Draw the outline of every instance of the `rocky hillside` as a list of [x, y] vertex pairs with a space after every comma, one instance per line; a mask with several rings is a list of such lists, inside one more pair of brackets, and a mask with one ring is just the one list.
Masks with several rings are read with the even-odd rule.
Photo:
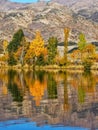
[[[54, 36], [58, 37], [59, 41], [62, 42], [63, 40], [63, 30], [65, 27], [69, 27], [71, 31], [70, 36], [70, 41], [75, 41], [76, 43], [79, 33], [81, 33], [81, 32], [85, 34], [88, 41], [98, 41], [98, 23], [88, 20], [84, 17], [80, 15], [78, 15], [69, 9], [69, 7], [64, 6], [58, 3], [52, 2], [44, 3], [46, 2], [39, 2], [35, 4], [21, 4], [9, 2], [8, 0], [3, 0], [1, 1], [0, 2], [0, 6], [2, 6], [1, 5], [2, 1], [4, 1], [11, 4], [6, 5], [5, 10], [3, 7], [3, 11], [2, 13], [1, 7], [0, 8], [0, 39], [6, 39], [10, 40], [12, 37], [13, 33], [17, 31], [20, 27], [21, 28], [23, 29], [26, 36], [30, 39], [32, 39], [34, 36], [35, 30], [40, 30], [42, 34], [46, 41], [50, 36]], [[11, 5], [16, 5], [17, 8], [15, 8]], [[12, 6], [10, 8], [9, 10], [8, 6], [9, 7], [8, 5]], [[11, 8], [13, 7], [14, 9]]]
[[[32, 6], [32, 3], [22, 3], [12, 2], [9, 0], [0, 0], [0, 11], [4, 11], [3, 12], [11, 10], [15, 10], [19, 9], [26, 8], [26, 9]], [[40, 5], [44, 5], [45, 1], [44, 3], [44, 0], [41, 1], [41, 0], [38, 1], [40, 2], [36, 3], [38, 4], [34, 3], [33, 6], [40, 7]]]
[[65, 5], [74, 11], [77, 15], [81, 15], [85, 17], [87, 19], [93, 20], [94, 22], [98, 22], [98, 0], [52, 0], [52, 2], [56, 2], [61, 4], [64, 5]]

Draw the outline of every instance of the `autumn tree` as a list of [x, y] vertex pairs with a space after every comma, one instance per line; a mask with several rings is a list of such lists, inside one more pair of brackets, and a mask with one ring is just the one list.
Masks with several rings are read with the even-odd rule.
[[87, 44], [89, 45], [86, 45], [84, 54], [84, 58], [83, 63], [85, 71], [86, 70], [90, 70], [93, 63], [93, 61], [95, 53], [95, 45], [91, 44]]
[[98, 62], [98, 54], [95, 54], [94, 57], [95, 61]]
[[71, 54], [71, 60], [72, 58], [74, 62], [78, 61], [80, 58], [80, 54], [81, 56], [80, 50], [76, 49], [78, 50], [74, 50]]
[[8, 58], [8, 50], [7, 52], [8, 41], [6, 40], [4, 40], [2, 44], [3, 51], [3, 55], [0, 57], [0, 61], [2, 61], [7, 62]]
[[27, 51], [29, 47], [29, 43], [26, 39], [26, 37], [23, 37], [21, 42], [20, 45], [20, 46], [15, 53], [15, 57], [20, 64], [23, 65], [24, 65], [25, 61], [25, 56]]
[[85, 49], [86, 57], [89, 58], [93, 58], [93, 57], [95, 53], [96, 48], [95, 45], [94, 46], [91, 42], [90, 44], [86, 45]]
[[67, 59], [68, 47], [68, 41], [70, 30], [69, 28], [65, 28], [64, 31], [64, 55], [65, 63], [67, 63]]
[[6, 54], [7, 52], [8, 41], [6, 40], [4, 40], [3, 43], [3, 53]]
[[30, 64], [31, 63], [33, 62], [33, 66], [35, 66], [35, 59], [42, 54], [42, 53], [44, 49], [44, 41], [42, 37], [40, 32], [38, 31], [36, 31], [36, 33], [35, 37], [32, 42], [31, 42], [28, 50], [27, 51], [25, 58], [28, 63], [28, 60]]
[[54, 58], [56, 57], [57, 53], [57, 47], [58, 41], [56, 37], [50, 37], [48, 41], [48, 47], [47, 45], [48, 55], [48, 64], [53, 64], [54, 62]]

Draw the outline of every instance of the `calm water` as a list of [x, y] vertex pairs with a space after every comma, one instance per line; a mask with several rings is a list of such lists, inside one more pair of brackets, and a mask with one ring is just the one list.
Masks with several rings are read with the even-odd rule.
[[17, 70], [19, 71], [11, 70], [6, 71], [4, 70], [0, 70], [0, 130], [16, 130], [16, 129], [20, 130], [24, 129], [25, 130], [97, 130], [98, 126], [98, 72], [96, 73], [68, 72], [50, 72], [38, 71], [34, 72], [32, 71], [25, 71]]

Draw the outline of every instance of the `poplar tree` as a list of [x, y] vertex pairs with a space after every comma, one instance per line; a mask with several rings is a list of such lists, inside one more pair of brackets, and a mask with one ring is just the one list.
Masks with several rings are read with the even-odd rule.
[[65, 63], [67, 63], [67, 59], [68, 47], [68, 41], [70, 30], [69, 28], [65, 28], [64, 31], [64, 57]]
[[84, 34], [82, 33], [79, 35], [78, 48], [80, 50], [81, 56], [81, 60], [83, 60], [83, 52], [87, 44], [87, 42]]
[[57, 47], [58, 41], [56, 37], [50, 37], [48, 41], [48, 47], [47, 45], [48, 55], [48, 64], [54, 64], [54, 58], [56, 57], [57, 53]]

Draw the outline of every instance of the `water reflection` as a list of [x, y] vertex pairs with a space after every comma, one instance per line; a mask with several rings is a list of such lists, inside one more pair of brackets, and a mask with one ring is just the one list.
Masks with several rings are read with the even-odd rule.
[[20, 86], [21, 84], [19, 79], [18, 81], [19, 77], [17, 76], [19, 76], [16, 71], [13, 71], [9, 70], [8, 73], [8, 85], [7, 86], [8, 90], [11, 94], [13, 98], [13, 101], [20, 102], [24, 101], [23, 100], [23, 95], [21, 89], [20, 91]]
[[48, 125], [56, 126], [56, 127], [60, 125], [65, 126], [69, 126], [89, 128], [92, 130], [98, 128], [98, 73], [86, 73], [80, 72], [82, 73], [70, 72], [55, 72], [35, 71], [37, 72], [29, 71], [20, 71], [10, 70], [6, 71], [0, 70], [0, 122], [1, 120], [3, 124], [3, 121], [14, 120], [23, 118], [30, 119], [29, 121], [34, 122], [36, 122], [37, 126]]

